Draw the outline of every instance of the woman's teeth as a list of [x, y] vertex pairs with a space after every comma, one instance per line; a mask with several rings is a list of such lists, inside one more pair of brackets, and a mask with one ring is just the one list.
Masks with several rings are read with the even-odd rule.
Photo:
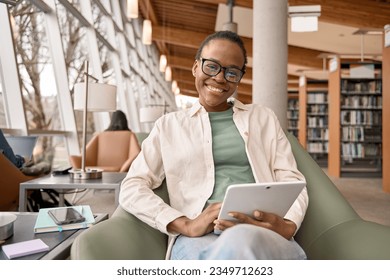
[[223, 91], [223, 89], [218, 88], [211, 86], [207, 86], [207, 87], [210, 91], [219, 92], [217, 93], [222, 93]]

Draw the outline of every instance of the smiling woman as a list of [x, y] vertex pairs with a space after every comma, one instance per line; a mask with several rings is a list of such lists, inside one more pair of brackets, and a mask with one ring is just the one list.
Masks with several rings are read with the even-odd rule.
[[243, 48], [235, 42], [228, 39], [209, 37], [211, 38], [205, 40], [206, 43], [202, 45], [196, 57], [193, 67], [196, 88], [199, 94], [199, 101], [205, 108], [209, 112], [224, 111], [228, 108], [227, 99], [233, 95], [244, 72], [246, 60], [246, 55]]
[[[172, 237], [167, 256], [173, 259], [305, 259], [305, 254], [302, 249], [292, 238], [302, 222], [308, 203], [306, 187], [300, 194], [288, 213], [283, 217], [257, 209], [253, 209], [254, 215], [232, 212], [238, 223], [218, 218], [224, 193], [230, 184], [281, 181], [304, 181], [304, 177], [298, 170], [288, 141], [274, 113], [269, 109], [259, 105], [244, 105], [239, 100], [231, 99], [244, 73], [247, 60], [245, 48], [241, 39], [237, 34], [229, 31], [221, 31], [208, 36], [201, 45], [197, 53], [192, 69], [199, 100], [190, 108], [182, 111], [166, 114], [158, 120], [150, 134], [143, 142], [140, 154], [134, 161], [121, 187], [120, 202], [122, 208], [136, 216], [149, 225]], [[151, 190], [159, 187], [165, 178], [168, 188], [170, 204], [165, 203]], [[214, 235], [214, 229], [223, 231], [221, 235]]]

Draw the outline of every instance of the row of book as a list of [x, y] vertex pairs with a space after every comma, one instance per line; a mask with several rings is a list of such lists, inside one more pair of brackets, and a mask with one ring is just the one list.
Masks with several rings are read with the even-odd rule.
[[343, 79], [341, 82], [341, 91], [343, 92], [356, 93], [372, 93], [381, 92], [382, 90], [382, 82], [380, 79], [368, 81], [363, 81], [347, 79]]
[[307, 117], [307, 123], [308, 127], [313, 128], [317, 128], [317, 127], [321, 128], [329, 126], [328, 125], [328, 118], [326, 117]]
[[341, 136], [342, 141], [364, 141], [364, 128], [361, 126], [357, 126], [359, 127], [342, 127], [342, 138]]
[[289, 99], [288, 102], [288, 110], [299, 110], [299, 103], [298, 99]]
[[309, 128], [307, 131], [307, 136], [308, 140], [314, 141], [316, 140], [327, 141], [329, 138], [329, 132], [327, 128]]
[[341, 106], [344, 108], [378, 108], [382, 108], [382, 96], [343, 96], [341, 99]]
[[328, 153], [328, 143], [326, 142], [320, 143], [322, 142], [316, 142], [312, 143], [307, 143], [307, 148], [306, 148], [309, 153]]
[[380, 111], [379, 111], [347, 110], [349, 111], [341, 111], [341, 124], [344, 125], [381, 125], [382, 123], [382, 115]]
[[373, 157], [380, 156], [381, 154], [381, 147], [378, 145], [373, 144], [353, 143], [342, 143], [341, 148], [342, 146], [342, 158], [347, 161], [354, 158], [360, 158]]
[[315, 93], [308, 93], [307, 96], [307, 103], [310, 104], [320, 104], [327, 103], [328, 94], [324, 92], [325, 93], [321, 93], [317, 92]]
[[315, 105], [311, 105], [307, 107], [307, 113], [310, 114], [328, 114], [328, 106], [325, 104], [317, 104]]
[[287, 111], [287, 118], [290, 119], [297, 119], [299, 116], [299, 112], [297, 111]]

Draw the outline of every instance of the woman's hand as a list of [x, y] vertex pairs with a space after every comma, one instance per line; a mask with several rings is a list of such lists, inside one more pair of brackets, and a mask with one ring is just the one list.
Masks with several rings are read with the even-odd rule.
[[180, 217], [168, 224], [167, 228], [169, 232], [174, 232], [179, 233], [186, 236], [193, 237], [197, 237], [202, 236], [213, 231], [214, 227], [214, 222], [217, 218], [221, 207], [221, 203], [214, 203], [207, 207], [199, 216], [194, 219], [190, 219], [184, 216]]
[[286, 220], [281, 217], [274, 214], [255, 210], [253, 213], [253, 218], [242, 213], [236, 212], [230, 212], [229, 215], [236, 219], [236, 221], [220, 220], [215, 220], [215, 228], [220, 230], [224, 230], [239, 223], [251, 224], [269, 229], [279, 234], [285, 238], [289, 240], [293, 237], [297, 227], [292, 221]]

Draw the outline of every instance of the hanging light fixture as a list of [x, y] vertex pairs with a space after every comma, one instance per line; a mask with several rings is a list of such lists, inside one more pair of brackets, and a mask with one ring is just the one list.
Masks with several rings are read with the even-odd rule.
[[166, 67], [165, 76], [165, 81], [169, 81], [168, 82], [172, 81], [172, 71], [170, 66], [168, 66]]
[[138, 0], [127, 0], [127, 17], [130, 18], [138, 18]]
[[[144, 45], [151, 45], [152, 43], [152, 24], [151, 20], [147, 19], [144, 19], [143, 24], [142, 41]], [[146, 0], [146, 16], [148, 19], [149, 15], [149, 0]]]
[[175, 80], [173, 80], [171, 85], [171, 89], [174, 94], [175, 92], [175, 91], [178, 86], [177, 81]]
[[179, 95], [180, 93], [180, 89], [181, 88], [177, 87], [174, 93], [175, 95]]
[[143, 44], [147, 45], [151, 45], [152, 43], [152, 24], [150, 20], [146, 19], [143, 21], [143, 25], [142, 40]]
[[222, 27], [222, 30], [231, 31], [237, 34], [238, 26], [236, 22], [233, 22], [233, 14], [234, 0], [228, 0], [227, 3], [227, 5], [229, 9], [229, 22], [224, 23]]
[[312, 32], [318, 30], [318, 18], [321, 13], [321, 5], [308, 5], [306, 6], [290, 6], [288, 12], [289, 10], [289, 15], [291, 19], [291, 32]]
[[159, 71], [161, 72], [165, 72], [167, 65], [167, 59], [166, 55], [162, 54], [160, 56], [159, 67]]

